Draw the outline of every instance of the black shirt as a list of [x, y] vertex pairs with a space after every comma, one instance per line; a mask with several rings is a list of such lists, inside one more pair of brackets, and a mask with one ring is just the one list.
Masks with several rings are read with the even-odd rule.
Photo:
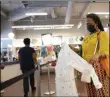
[[35, 54], [35, 50], [33, 48], [29, 47], [24, 47], [20, 49], [18, 53], [19, 53], [20, 59], [19, 58], [21, 70], [29, 70], [35, 68], [33, 57], [34, 56], [32, 56], [34, 52]]

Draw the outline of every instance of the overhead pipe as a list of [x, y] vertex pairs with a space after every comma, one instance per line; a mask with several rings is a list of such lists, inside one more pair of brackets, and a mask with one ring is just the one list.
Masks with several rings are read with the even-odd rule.
[[9, 14], [9, 20], [12, 21], [17, 21], [24, 18], [28, 17], [30, 16], [26, 16], [26, 13], [32, 12], [30, 13], [35, 12], [45, 12], [45, 8], [31, 8], [23, 9], [25, 8], [21, 8], [19, 9], [18, 9], [14, 11]]
[[71, 5], [73, 5], [73, 1], [68, 1], [67, 14], [66, 12], [65, 24], [69, 24], [71, 19], [72, 11], [73, 6]]
[[25, 8], [27, 9], [21, 8], [14, 11], [9, 14], [9, 20], [12, 21], [17, 21], [24, 18], [28, 17], [30, 17], [25, 14], [28, 13], [32, 13], [33, 11], [33, 13], [37, 12], [35, 13], [40, 12], [48, 12], [46, 13], [51, 14], [52, 18], [56, 18], [57, 17], [54, 11], [54, 9], [49, 7], [50, 8], [39, 8], [35, 7], [37, 8]]

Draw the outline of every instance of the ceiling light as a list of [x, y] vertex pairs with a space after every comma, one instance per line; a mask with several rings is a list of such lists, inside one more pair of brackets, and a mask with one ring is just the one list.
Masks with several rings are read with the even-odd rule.
[[22, 28], [48, 28], [49, 26], [49, 28], [62, 27], [73, 27], [74, 25], [75, 24], [71, 24], [65, 25], [67, 24], [63, 25], [36, 25], [38, 26], [34, 25], [24, 26], [12, 26], [12, 28], [19, 28], [17, 29]]
[[37, 16], [42, 15], [40, 16], [44, 15], [48, 15], [48, 13], [44, 12], [40, 13], [27, 13], [24, 15], [29, 16]]
[[15, 35], [13, 34], [15, 33], [10, 32], [8, 35], [9, 38], [12, 39], [13, 39]]
[[69, 29], [73, 27], [41, 27], [39, 28], [34, 28], [34, 30], [42, 30], [47, 29], [45, 30], [52, 29]]
[[54, 29], [69, 29], [73, 27], [71, 27], [57, 27]]
[[34, 28], [34, 30], [41, 30], [50, 29], [52, 28]]
[[88, 14], [92, 13], [102, 15], [109, 15], [109, 12], [89, 12]]
[[79, 22], [78, 27], [77, 25], [78, 30], [82, 25], [82, 22]]

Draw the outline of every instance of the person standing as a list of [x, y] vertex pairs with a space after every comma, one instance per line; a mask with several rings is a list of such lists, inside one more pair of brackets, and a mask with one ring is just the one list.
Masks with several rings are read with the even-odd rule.
[[[107, 73], [104, 72], [107, 70], [105, 70], [100, 62], [100, 58], [105, 56], [108, 57], [109, 57], [109, 37], [107, 33], [105, 32], [102, 24], [100, 19], [98, 15], [92, 13], [87, 15], [87, 28], [89, 32], [89, 34], [83, 39], [82, 46], [82, 57], [87, 61], [91, 63], [94, 68], [96, 73], [97, 73], [99, 79], [102, 84], [103, 87], [100, 89], [96, 90], [93, 84], [93, 82], [92, 82], [88, 84], [87, 83], [87, 87], [88, 97], [108, 97], [108, 90], [109, 92], [108, 86], [109, 86], [108, 82], [109, 78], [108, 79]], [[97, 40], [98, 41], [97, 50], [96, 48]], [[95, 54], [94, 52], [95, 50]]]
[[[18, 53], [18, 55], [20, 63], [20, 67], [23, 74], [35, 68], [35, 64], [37, 64], [37, 59], [36, 58], [37, 56], [33, 47], [32, 49], [30, 46], [30, 39], [29, 38], [25, 38], [24, 41], [25, 47], [21, 48]], [[25, 77], [23, 80], [24, 93], [24, 97], [28, 97], [29, 87], [29, 82], [28, 77]], [[34, 74], [33, 72], [30, 76], [29, 74], [30, 82], [30, 83], [32, 91], [33, 92], [36, 90], [34, 78]]]

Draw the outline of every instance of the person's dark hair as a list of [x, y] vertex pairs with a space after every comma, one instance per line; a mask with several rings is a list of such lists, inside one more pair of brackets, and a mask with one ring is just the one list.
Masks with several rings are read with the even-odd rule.
[[104, 31], [104, 28], [98, 15], [97, 15], [93, 13], [90, 14], [89, 15], [88, 13], [87, 18], [92, 18], [97, 25], [100, 30], [100, 31]]
[[23, 42], [24, 42], [25, 45], [30, 45], [30, 39], [29, 38], [25, 38]]

